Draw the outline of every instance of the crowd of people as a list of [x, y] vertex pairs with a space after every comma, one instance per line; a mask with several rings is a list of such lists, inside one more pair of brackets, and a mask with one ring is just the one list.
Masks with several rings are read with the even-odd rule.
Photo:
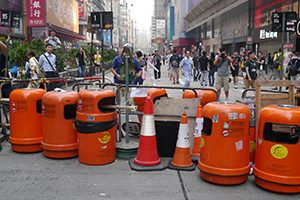
[[[184, 87], [190, 87], [191, 80], [199, 82], [201, 87], [215, 87], [220, 97], [222, 87], [225, 93], [225, 100], [228, 100], [229, 94], [229, 84], [232, 80], [236, 90], [238, 87], [238, 77], [243, 76], [243, 89], [254, 88], [256, 87], [256, 83], [258, 79], [267, 80], [279, 80], [280, 78], [281, 64], [282, 60], [285, 60], [285, 56], [279, 48], [271, 57], [271, 53], [263, 54], [263, 52], [259, 52], [257, 57], [253, 51], [243, 52], [234, 51], [231, 56], [227, 54], [225, 48], [221, 48], [219, 52], [216, 54], [212, 52], [208, 54], [206, 51], [201, 51], [199, 56], [198, 52], [192, 52], [186, 51], [179, 55], [175, 49], [173, 51], [169, 50], [165, 55], [159, 56], [157, 49], [154, 54], [148, 59], [159, 71], [154, 71], [155, 75], [155, 81], [160, 81], [161, 76], [160, 71], [162, 65], [160, 61], [165, 61], [168, 73], [167, 75], [174, 84], [179, 84], [179, 75], [181, 74], [185, 79]], [[294, 51], [289, 54], [290, 59], [285, 72], [286, 76], [282, 79], [297, 80], [300, 69], [300, 53]], [[230, 76], [231, 73], [232, 79]]]

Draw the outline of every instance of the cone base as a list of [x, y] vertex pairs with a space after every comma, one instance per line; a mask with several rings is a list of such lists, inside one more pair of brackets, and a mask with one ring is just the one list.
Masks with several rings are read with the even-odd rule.
[[151, 166], [145, 166], [139, 165], [134, 162], [134, 159], [130, 159], [132, 160], [129, 160], [129, 165], [131, 169], [131, 170], [140, 171], [158, 171], [165, 170], [167, 168], [163, 162], [161, 162], [157, 165]]
[[168, 168], [174, 170], [189, 171], [194, 171], [196, 167], [196, 165], [194, 162], [191, 166], [187, 167], [180, 167], [176, 166], [171, 163], [172, 162], [171, 160], [168, 164]]
[[200, 174], [201, 178], [209, 182], [220, 185], [237, 185], [246, 182], [248, 177], [248, 174], [237, 176], [224, 176], [220, 175], [212, 174], [207, 173], [201, 170], [200, 169]]
[[198, 161], [200, 158], [200, 156], [195, 156], [191, 155], [191, 158], [194, 163], [198, 163]]
[[300, 185], [286, 185], [272, 182], [266, 181], [257, 177], [255, 177], [255, 183], [260, 187], [264, 189], [280, 193], [299, 193], [300, 191]]

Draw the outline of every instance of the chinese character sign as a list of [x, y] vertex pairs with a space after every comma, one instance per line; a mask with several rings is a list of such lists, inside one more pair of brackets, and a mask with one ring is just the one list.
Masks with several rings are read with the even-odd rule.
[[45, 1], [43, 0], [27, 0], [27, 26], [31, 27], [40, 26], [45, 26]]

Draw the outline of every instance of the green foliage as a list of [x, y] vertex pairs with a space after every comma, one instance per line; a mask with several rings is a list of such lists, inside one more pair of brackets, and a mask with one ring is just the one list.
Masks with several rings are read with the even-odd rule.
[[[21, 69], [25, 69], [25, 64], [27, 60], [28, 62], [28, 57], [26, 56], [26, 52], [31, 49], [35, 51], [37, 60], [39, 60], [40, 55], [45, 54], [45, 45], [44, 41], [40, 38], [36, 38], [29, 43], [25, 39], [24, 41], [18, 40], [12, 40], [12, 44], [9, 48], [9, 56], [10, 64], [11, 66], [14, 62], [18, 63]], [[65, 71], [65, 66], [69, 66], [72, 68], [76, 68], [76, 60], [75, 62], [76, 55], [79, 51], [79, 48], [69, 48], [66, 44], [62, 43], [61, 47], [56, 50], [53, 50], [53, 54], [56, 55], [57, 60], [58, 64], [58, 71]], [[113, 61], [114, 57], [118, 55], [118, 52], [109, 50], [104, 50], [104, 61], [106, 62]], [[85, 46], [87, 47], [83, 47], [86, 53], [87, 58], [86, 61], [87, 64], [90, 63], [91, 55], [91, 50], [90, 46]], [[6, 44], [6, 40], [4, 37], [0, 37], [0, 40]], [[98, 49], [94, 48], [92, 53], [95, 55], [97, 50]], [[100, 53], [101, 56], [101, 52]]]

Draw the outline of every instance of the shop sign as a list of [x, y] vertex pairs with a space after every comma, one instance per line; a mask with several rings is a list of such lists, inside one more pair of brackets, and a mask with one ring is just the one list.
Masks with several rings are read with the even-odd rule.
[[278, 32], [268, 31], [264, 30], [260, 30], [260, 34], [259, 39], [269, 39], [278, 38]]
[[27, 0], [27, 26], [30, 27], [41, 26], [45, 26], [45, 1], [43, 0]]

